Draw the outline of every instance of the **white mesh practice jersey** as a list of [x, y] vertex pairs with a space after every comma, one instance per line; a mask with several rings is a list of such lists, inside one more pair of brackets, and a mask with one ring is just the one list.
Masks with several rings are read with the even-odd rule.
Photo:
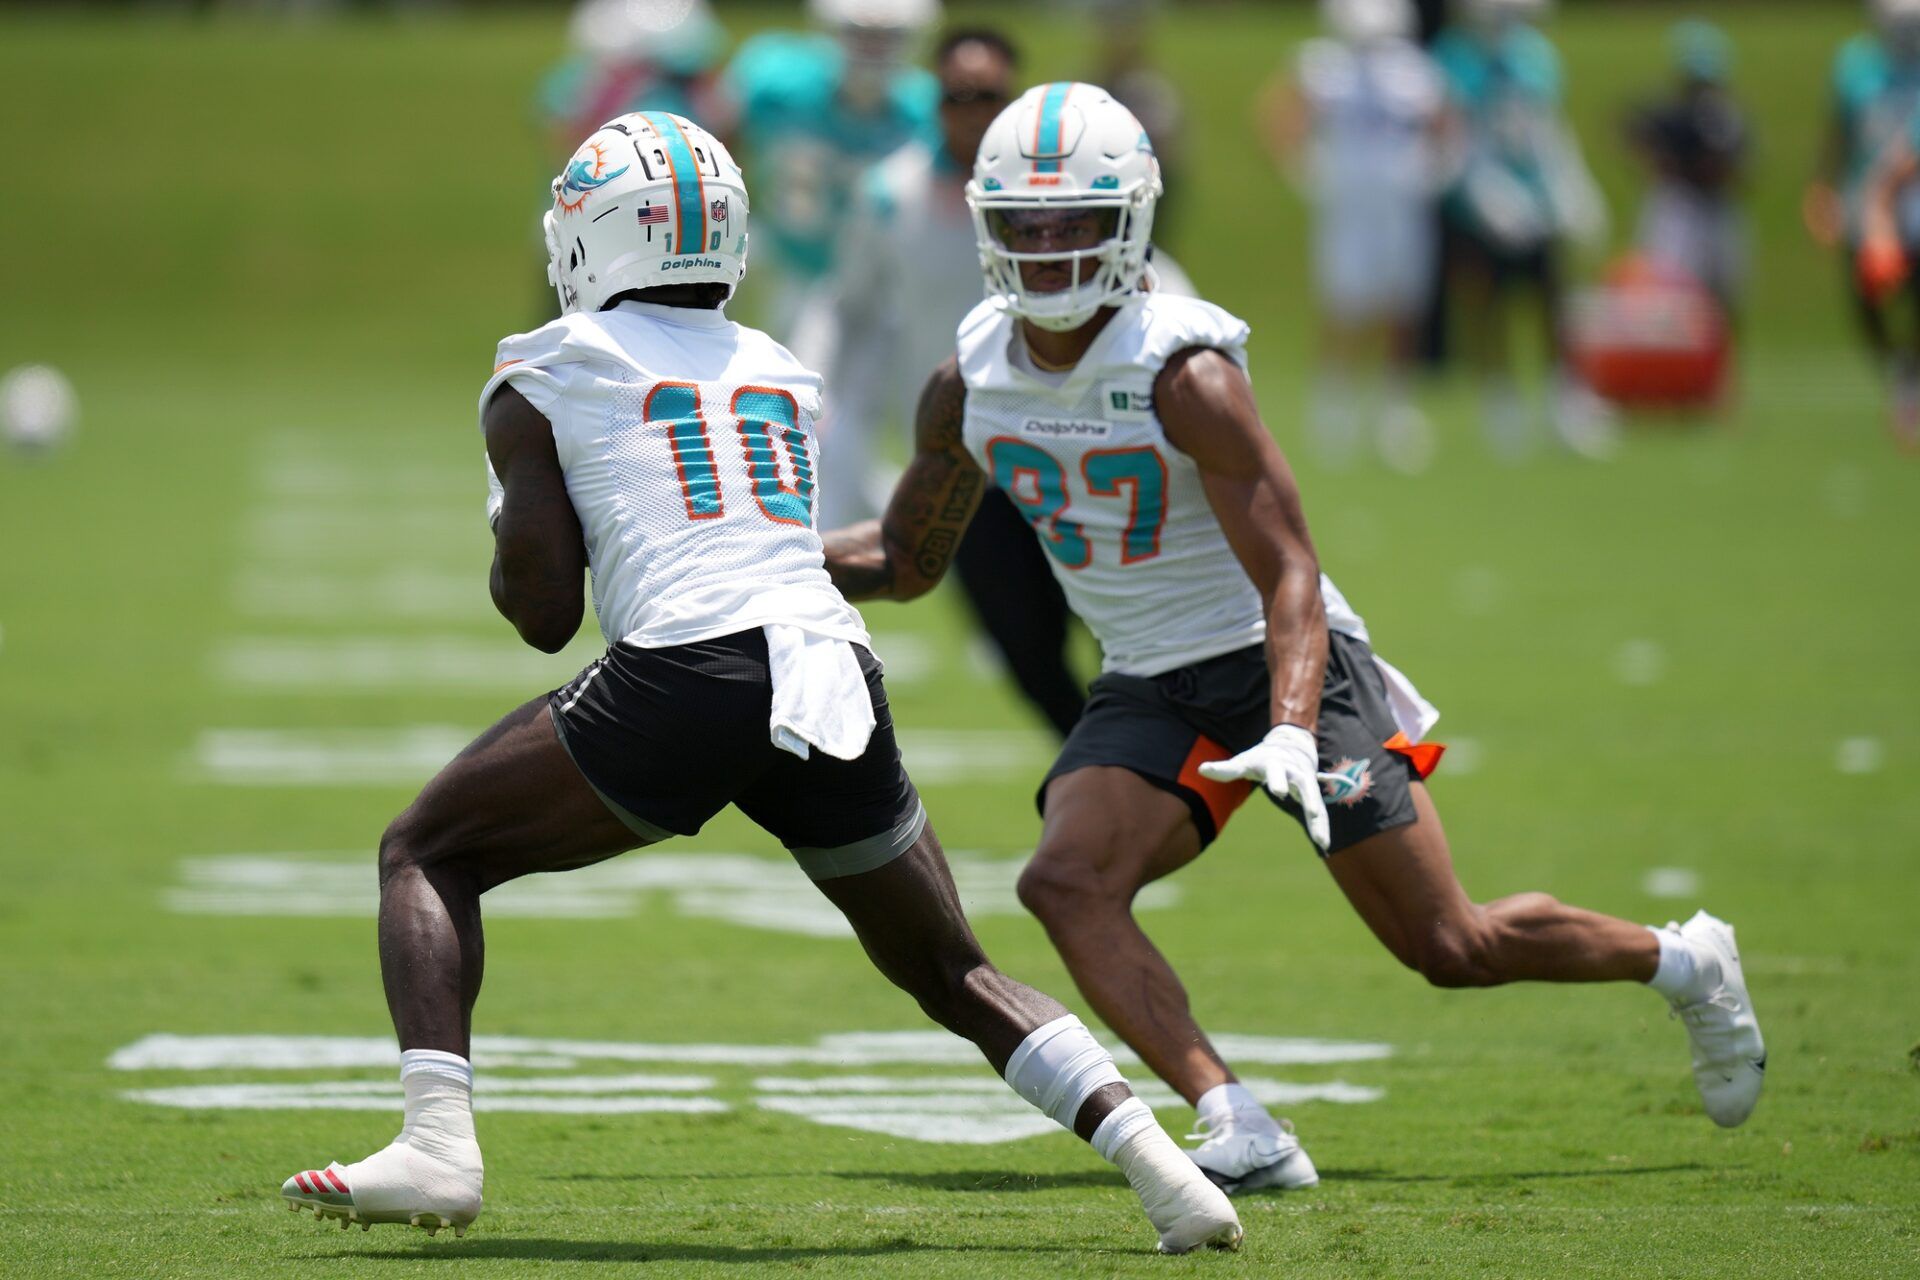
[[[1197, 299], [1147, 292], [1122, 306], [1075, 368], [1056, 382], [1023, 369], [1013, 344], [1023, 343], [1014, 318], [997, 299], [979, 305], [959, 329], [959, 361], [966, 388], [964, 435], [967, 449], [1032, 522], [1071, 606], [1102, 642], [1104, 670], [1151, 676], [1261, 642], [1266, 630], [1263, 602], [1227, 542], [1203, 491], [1197, 466], [1168, 442], [1151, 402], [1155, 378], [1171, 355], [1193, 346], [1217, 347], [1244, 367], [1248, 326], [1219, 308]], [[1320, 585], [1330, 626], [1365, 639], [1365, 625], [1324, 575]]]
[[568, 315], [499, 344], [496, 369], [481, 396], [481, 411], [502, 382], [511, 385], [551, 422], [560, 464], [587, 543], [596, 613], [606, 640], [655, 647], [682, 644], [775, 623], [793, 624], [815, 634], [868, 643], [862, 620], [829, 580], [814, 520], [817, 451], [813, 425], [820, 408], [820, 379], [764, 333], [729, 322], [721, 312], [626, 302], [604, 313]]

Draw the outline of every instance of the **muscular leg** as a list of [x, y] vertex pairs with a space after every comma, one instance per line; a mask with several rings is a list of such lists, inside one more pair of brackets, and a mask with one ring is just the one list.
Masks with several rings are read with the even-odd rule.
[[469, 1057], [470, 1017], [480, 986], [484, 960], [479, 896], [496, 885], [525, 874], [582, 867], [646, 843], [611, 812], [578, 772], [555, 733], [544, 696], [509, 713], [451, 761], [386, 830], [380, 845], [379, 949], [386, 996], [402, 1049], [432, 1049]]
[[1017, 885], [1022, 902], [1039, 918], [1086, 1000], [1156, 1074], [1192, 1103], [1212, 1087], [1236, 1079], [1192, 1018], [1186, 992], [1168, 962], [1134, 921], [1130, 904], [1141, 887], [1191, 862], [1200, 852], [1199, 838], [1185, 803], [1126, 769], [1100, 766], [1081, 769], [1055, 779], [1047, 790], [1045, 823], [1040, 845]]
[[[967, 922], [940, 845], [929, 824], [912, 849], [872, 872], [818, 882], [820, 890], [846, 915], [871, 960], [886, 978], [915, 998], [930, 1018], [978, 1046], [997, 1072], [1004, 1075], [1010, 1057], [1032, 1031], [1069, 1013], [1059, 1002], [998, 972], [986, 957]], [[1085, 1140], [1114, 1107], [1132, 1095], [1124, 1084], [1106, 1086], [1087, 1099], [1074, 1118], [1073, 1130]]]
[[1233, 1249], [1241, 1239], [1241, 1227], [1227, 1199], [1165, 1133], [1114, 1068], [1110, 1056], [1060, 1003], [999, 973], [987, 960], [966, 921], [941, 848], [929, 827], [907, 852], [869, 873], [820, 881], [819, 888], [846, 914], [871, 959], [886, 977], [914, 996], [932, 1019], [974, 1042], [1017, 1093], [1085, 1140], [1126, 1177], [1159, 1235], [1162, 1251], [1178, 1253], [1203, 1245]]
[[1660, 955], [1658, 939], [1644, 926], [1565, 905], [1543, 893], [1522, 893], [1479, 905], [1470, 900], [1456, 878], [1439, 816], [1423, 784], [1411, 788], [1417, 816], [1415, 823], [1375, 835], [1332, 855], [1327, 864], [1337, 884], [1377, 937], [1401, 962], [1441, 987], [1491, 986], [1521, 980], [1559, 982], [1646, 981], [1653, 977]]

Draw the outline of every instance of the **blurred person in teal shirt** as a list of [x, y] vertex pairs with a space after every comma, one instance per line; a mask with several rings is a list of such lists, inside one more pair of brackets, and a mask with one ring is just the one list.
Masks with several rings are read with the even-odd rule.
[[1568, 239], [1595, 242], [1605, 236], [1606, 210], [1564, 117], [1561, 63], [1556, 49], [1532, 23], [1548, 9], [1545, 0], [1465, 0], [1461, 21], [1441, 33], [1432, 47], [1465, 130], [1463, 153], [1443, 204], [1453, 300], [1476, 313], [1462, 318], [1463, 344], [1482, 372], [1488, 442], [1502, 456], [1514, 457], [1530, 449], [1537, 433], [1515, 379], [1503, 315], [1506, 299], [1519, 288], [1529, 288], [1537, 299], [1555, 384], [1546, 417], [1562, 443], [1585, 456], [1602, 456], [1612, 444], [1611, 420], [1603, 404], [1573, 376], [1564, 359], [1562, 249]]
[[1891, 393], [1891, 426], [1897, 438], [1911, 447], [1920, 447], [1920, 319], [1896, 336], [1889, 306], [1905, 284], [1914, 303], [1920, 306], [1920, 291], [1912, 288], [1906, 266], [1920, 250], [1920, 179], [1906, 161], [1914, 150], [1907, 136], [1920, 112], [1920, 0], [1870, 0], [1875, 29], [1850, 38], [1837, 53], [1832, 70], [1830, 123], [1815, 175], [1802, 204], [1806, 227], [1820, 245], [1841, 251], [1854, 307], [1871, 355], [1888, 380]]
[[617, 115], [645, 109], [676, 113], [718, 130], [725, 126], [718, 72], [729, 40], [705, 0], [581, 0], [569, 20], [567, 55], [544, 75], [536, 91], [536, 108], [560, 158], [571, 154], [581, 138]]
[[937, 148], [939, 87], [931, 73], [909, 62], [922, 36], [940, 18], [939, 0], [810, 0], [809, 9], [820, 33], [765, 33], [746, 42], [727, 69], [724, 82], [738, 113], [737, 137], [758, 196], [753, 213], [756, 297], [764, 326], [811, 368], [831, 346], [830, 335], [798, 331], [795, 324], [815, 290], [831, 287], [836, 247], [865, 169], [911, 141]]

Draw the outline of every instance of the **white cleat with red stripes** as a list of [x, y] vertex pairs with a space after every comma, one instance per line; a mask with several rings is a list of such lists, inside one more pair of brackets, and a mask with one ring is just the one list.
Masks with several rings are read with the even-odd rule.
[[350, 1167], [331, 1162], [325, 1169], [304, 1171], [286, 1180], [281, 1193], [291, 1211], [311, 1209], [320, 1221], [338, 1220], [343, 1230], [356, 1223], [366, 1230], [376, 1223], [396, 1223], [422, 1228], [431, 1236], [448, 1227], [461, 1237], [482, 1210], [482, 1174], [476, 1148], [472, 1168], [460, 1168], [413, 1148], [404, 1141], [399, 1141]]

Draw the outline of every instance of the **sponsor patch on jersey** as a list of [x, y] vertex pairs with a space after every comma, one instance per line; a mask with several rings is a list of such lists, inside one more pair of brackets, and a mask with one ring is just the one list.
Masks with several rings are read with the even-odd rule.
[[1105, 414], [1117, 421], [1145, 421], [1151, 418], [1153, 411], [1153, 399], [1150, 385], [1145, 387], [1118, 382], [1106, 382], [1101, 385], [1101, 400]]
[[1028, 418], [1021, 425], [1022, 436], [1054, 439], [1104, 438], [1111, 433], [1111, 424], [1103, 421]]

